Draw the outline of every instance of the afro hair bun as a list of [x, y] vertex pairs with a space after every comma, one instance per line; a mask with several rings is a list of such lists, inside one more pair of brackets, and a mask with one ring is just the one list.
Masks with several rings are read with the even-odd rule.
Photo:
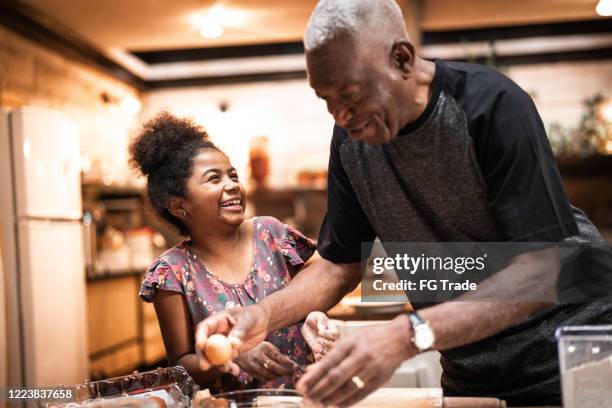
[[210, 143], [208, 136], [203, 127], [189, 119], [177, 118], [165, 110], [144, 124], [141, 130], [131, 144], [129, 148], [131, 166], [140, 170], [143, 175], [148, 176], [153, 172], [168, 163], [177, 152], [188, 146], [206, 144]]

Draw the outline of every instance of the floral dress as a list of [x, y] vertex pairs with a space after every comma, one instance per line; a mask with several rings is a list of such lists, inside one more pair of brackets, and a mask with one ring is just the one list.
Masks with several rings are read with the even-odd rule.
[[[244, 282], [235, 284], [224, 282], [205, 266], [205, 260], [201, 261], [190, 248], [188, 241], [181, 242], [158, 257], [149, 268], [145, 275], [140, 292], [141, 299], [151, 302], [157, 289], [178, 292], [185, 296], [195, 329], [198, 322], [219, 311], [232, 308], [254, 304], [273, 292], [282, 288], [289, 283], [292, 273], [297, 272], [312, 255], [317, 247], [314, 242], [293, 228], [272, 217], [255, 217], [253, 221], [253, 255], [250, 270]], [[300, 333], [301, 323], [270, 333], [265, 340], [276, 346], [281, 352], [302, 367], [312, 362], [307, 344]], [[296, 374], [266, 381], [255, 379], [242, 370], [237, 378], [228, 373], [218, 378], [211, 384], [205, 384], [214, 394], [240, 389], [294, 387]]]

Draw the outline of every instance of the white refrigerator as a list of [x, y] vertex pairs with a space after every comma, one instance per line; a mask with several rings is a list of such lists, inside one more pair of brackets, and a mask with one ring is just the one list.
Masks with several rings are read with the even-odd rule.
[[88, 365], [84, 258], [80, 177], [80, 156], [78, 127], [56, 111], [31, 106], [0, 113], [0, 219], [4, 277], [4, 281], [0, 282], [6, 302], [8, 386], [34, 386], [69, 385], [83, 382], [88, 374]]

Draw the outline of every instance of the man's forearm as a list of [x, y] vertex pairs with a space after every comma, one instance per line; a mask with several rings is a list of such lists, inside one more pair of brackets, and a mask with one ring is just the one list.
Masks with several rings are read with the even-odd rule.
[[423, 310], [419, 313], [430, 325], [436, 336], [435, 349], [443, 350], [460, 346], [478, 341], [495, 334], [523, 320], [536, 311], [549, 306], [549, 303], [535, 302], [517, 302], [513, 303], [507, 302], [446, 302]]
[[[520, 322], [536, 311], [551, 306], [558, 273], [560, 266], [558, 248], [553, 247], [516, 256], [505, 269], [480, 283], [478, 291], [462, 296], [458, 302], [446, 302], [424, 310], [420, 313], [430, 324], [436, 336], [436, 348], [442, 350], [459, 346], [484, 339]], [[500, 301], [475, 301], [479, 299], [496, 299], [497, 296]]]
[[316, 310], [326, 311], [337, 304], [343, 297], [357, 286], [360, 280], [360, 264], [336, 264], [321, 258], [299, 272], [293, 280], [284, 288], [263, 299], [259, 304], [267, 310], [270, 317], [268, 331], [276, 330], [280, 328], [289, 326], [302, 319], [309, 313]]

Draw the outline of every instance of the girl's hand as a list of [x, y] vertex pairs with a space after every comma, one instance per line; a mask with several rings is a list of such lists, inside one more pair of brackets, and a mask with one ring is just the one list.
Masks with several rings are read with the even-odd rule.
[[324, 312], [315, 311], [310, 313], [307, 317], [302, 327], [301, 331], [302, 335], [311, 349], [315, 359], [315, 361], [318, 361], [324, 356], [333, 348], [334, 342], [339, 336], [339, 330]]
[[299, 367], [296, 363], [281, 353], [279, 349], [274, 345], [266, 341], [264, 341], [252, 349], [235, 358], [234, 361], [239, 367], [253, 377], [262, 380], [269, 380], [278, 377], [290, 375]]

